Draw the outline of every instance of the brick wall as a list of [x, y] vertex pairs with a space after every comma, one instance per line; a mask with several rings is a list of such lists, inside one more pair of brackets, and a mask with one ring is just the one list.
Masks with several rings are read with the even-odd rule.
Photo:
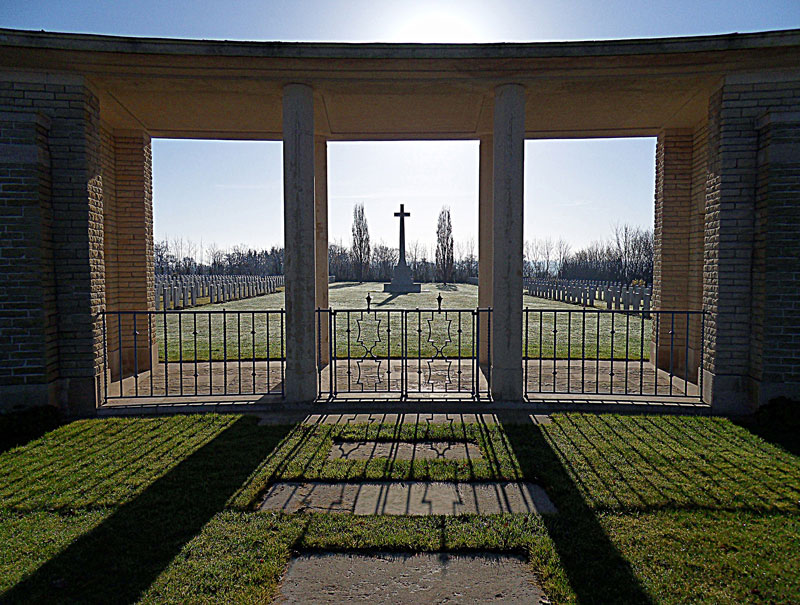
[[[718, 91], [711, 97], [709, 107], [709, 158], [707, 171], [703, 302], [709, 314], [705, 338], [706, 396], [718, 411], [740, 413], [752, 410], [757, 403], [762, 403], [760, 395], [763, 366], [762, 344], [769, 329], [779, 329], [767, 311], [762, 293], [777, 267], [767, 262], [764, 250], [772, 236], [771, 228], [764, 226], [763, 219], [757, 219], [756, 192], [768, 187], [759, 181], [757, 156], [760, 145], [757, 123], [767, 112], [800, 111], [800, 76], [764, 73], [729, 77]], [[784, 283], [780, 290], [797, 291], [796, 285]]]
[[0, 386], [3, 390], [2, 407], [44, 402], [55, 398], [55, 380], [57, 376], [57, 329], [54, 286], [50, 162], [48, 139], [50, 120], [36, 112], [7, 112], [0, 112], [0, 226], [3, 244], [0, 250], [0, 270], [4, 278], [0, 281], [0, 298], [3, 302], [3, 312], [0, 316]]
[[[102, 360], [102, 331], [98, 313], [103, 309], [105, 301], [103, 245], [103, 197], [100, 164], [99, 105], [96, 97], [80, 77], [14, 73], [4, 75], [0, 84], [0, 111], [38, 113], [47, 117], [51, 123], [48, 132], [38, 134], [40, 148], [47, 147], [50, 162], [49, 185], [42, 176], [39, 186], [43, 191], [50, 187], [50, 195], [41, 194], [52, 206], [52, 230], [46, 218], [42, 223], [42, 229], [31, 233], [40, 248], [44, 264], [52, 266], [52, 272], [42, 271], [40, 275], [42, 298], [50, 304], [44, 319], [49, 344], [44, 354], [30, 350], [28, 367], [47, 366], [48, 396], [39, 398], [38, 403], [58, 403], [71, 413], [93, 413], [97, 401]], [[28, 403], [8, 384], [0, 383], [2, 399], [9, 404], [16, 402]], [[13, 267], [3, 267], [4, 280], [15, 283]], [[13, 371], [7, 367], [2, 371], [6, 380]], [[30, 313], [33, 309], [26, 301], [22, 306]], [[38, 329], [30, 326], [23, 329], [33, 334]], [[13, 351], [13, 346], [4, 343], [3, 348]], [[10, 295], [5, 301], [17, 299]], [[52, 344], [55, 334], [57, 347]]]
[[758, 123], [759, 143], [754, 237], [753, 276], [753, 319], [751, 333], [750, 375], [757, 384], [756, 399], [762, 404], [777, 396], [797, 397], [800, 392], [800, 113], [777, 113], [766, 114]]

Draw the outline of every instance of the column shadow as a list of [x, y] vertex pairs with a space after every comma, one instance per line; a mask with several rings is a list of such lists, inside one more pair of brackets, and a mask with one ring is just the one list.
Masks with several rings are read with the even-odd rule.
[[0, 453], [24, 445], [65, 423], [58, 410], [51, 406], [41, 406], [8, 413], [0, 414]]
[[0, 603], [65, 602], [94, 603], [130, 603], [136, 601], [181, 550], [226, 503], [291, 428], [286, 426], [257, 426], [257, 417], [242, 417], [153, 483], [134, 499], [122, 505], [97, 527], [74, 542], [0, 597]]
[[595, 511], [588, 505], [568, 471], [538, 425], [516, 421], [513, 417], [500, 414], [498, 419], [525, 478], [540, 482], [559, 511], [556, 515], [542, 515], [542, 519], [579, 603], [653, 603], [635, 574], [630, 564], [620, 553], [598, 521]]

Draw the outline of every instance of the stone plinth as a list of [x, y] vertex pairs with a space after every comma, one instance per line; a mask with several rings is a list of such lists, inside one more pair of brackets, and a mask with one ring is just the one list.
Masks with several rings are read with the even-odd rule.
[[394, 269], [393, 277], [391, 282], [384, 285], [384, 292], [395, 293], [417, 293], [421, 292], [421, 284], [412, 282], [410, 268], [406, 265], [402, 265], [398, 264]]

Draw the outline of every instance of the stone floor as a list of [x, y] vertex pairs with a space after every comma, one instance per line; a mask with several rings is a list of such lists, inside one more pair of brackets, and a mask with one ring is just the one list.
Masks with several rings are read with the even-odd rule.
[[291, 561], [282, 581], [277, 603], [327, 604], [342, 603], [391, 603], [401, 605], [428, 603], [522, 603], [530, 605], [549, 603], [530, 572], [524, 559], [520, 557], [491, 554], [451, 554], [429, 553], [409, 554], [387, 553], [355, 554], [351, 553], [315, 553], [298, 556]]
[[[469, 360], [409, 360], [405, 368], [399, 360], [364, 361], [353, 360], [339, 360], [323, 369], [319, 375], [322, 397], [350, 398], [354, 397], [399, 398], [404, 390], [411, 397], [487, 397], [489, 390], [488, 375]], [[249, 395], [272, 394], [281, 397], [284, 369], [282, 361], [243, 361], [209, 362], [161, 363], [137, 376], [107, 382], [107, 393], [110, 398]], [[600, 361], [592, 360], [537, 360], [528, 360], [522, 370], [527, 394], [534, 396], [543, 393], [602, 395], [644, 395], [653, 396], [684, 395], [696, 398], [699, 386], [655, 369], [649, 362]]]
[[451, 483], [439, 482], [355, 482], [351, 483], [283, 482], [269, 486], [259, 509], [269, 511], [346, 513], [358, 515], [450, 515], [473, 514], [527, 513], [554, 514], [556, 510], [546, 493], [540, 486], [530, 483], [504, 482]]

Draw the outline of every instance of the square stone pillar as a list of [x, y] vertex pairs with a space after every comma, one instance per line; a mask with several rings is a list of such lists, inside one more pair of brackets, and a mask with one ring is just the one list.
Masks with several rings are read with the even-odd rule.
[[[700, 310], [689, 294], [700, 284], [689, 283], [690, 275], [699, 276], [690, 269], [697, 256], [692, 255], [693, 199], [693, 155], [694, 133], [691, 129], [663, 130], [658, 136], [656, 156], [654, 258], [652, 309], [663, 311], [679, 311]], [[653, 316], [654, 325], [652, 337], [650, 359], [659, 368], [693, 382], [697, 381], [698, 359], [696, 353], [701, 343], [692, 341], [686, 314], [659, 313]], [[687, 354], [687, 335], [691, 339]]]
[[753, 382], [752, 394], [755, 404], [762, 405], [777, 397], [800, 398], [800, 248], [800, 134], [800, 102], [794, 111], [772, 111], [762, 116], [757, 122], [759, 146], [757, 158], [757, 174], [753, 268], [753, 321], [751, 327], [750, 375]]
[[522, 371], [523, 200], [525, 116], [525, 91], [521, 85], [509, 84], [496, 87], [494, 103], [493, 168], [493, 210], [494, 224], [493, 275], [492, 362], [492, 396], [495, 401], [520, 401], [523, 394]]
[[[104, 221], [105, 233], [106, 307], [109, 312], [106, 319], [106, 338], [108, 369], [112, 381], [152, 370], [158, 362], [155, 325], [145, 312], [155, 310], [154, 255], [151, 140], [148, 134], [140, 130], [115, 131], [113, 135], [101, 130], [105, 212]], [[123, 313], [114, 315], [115, 310]]]
[[704, 348], [703, 398], [718, 413], [747, 414], [755, 409], [751, 388], [750, 365], [753, 312], [753, 273], [756, 172], [758, 137], [754, 116], [765, 111], [758, 103], [771, 103], [762, 90], [755, 94], [750, 84], [740, 88], [724, 86], [710, 97], [709, 110], [708, 162], [706, 196], [703, 304], [707, 313]]
[[3, 240], [0, 258], [0, 298], [4, 303], [4, 311], [0, 316], [0, 413], [18, 406], [57, 404], [58, 384], [58, 327], [54, 257], [51, 163], [48, 140], [51, 132], [51, 120], [39, 112], [0, 111], [0, 130], [3, 134], [3, 143], [0, 147], [0, 221], [3, 231]]
[[[479, 227], [478, 260], [479, 277], [478, 292], [478, 305], [480, 309], [487, 309], [493, 307], [493, 238], [494, 232], [493, 199], [493, 136], [485, 136], [480, 138], [479, 161]], [[489, 314], [484, 312], [479, 314], [479, 363], [483, 366], [490, 364], [490, 329]]]
[[[329, 309], [329, 290], [328, 277], [329, 273], [328, 256], [328, 194], [327, 171], [327, 141], [322, 137], [316, 137], [315, 142], [315, 175], [315, 274], [316, 278], [315, 287], [315, 300], [317, 309]], [[315, 319], [315, 326], [317, 330], [317, 363], [321, 366], [328, 365], [330, 356], [329, 344], [329, 315], [321, 312]]]
[[[27, 314], [27, 324], [19, 331], [20, 318], [6, 317], [0, 322], [0, 334], [6, 340], [5, 357], [0, 364], [0, 405], [57, 403], [66, 414], [93, 415], [102, 395], [102, 311], [105, 305], [105, 281], [103, 255], [103, 185], [100, 164], [100, 108], [98, 98], [82, 76], [70, 74], [21, 73], [18, 81], [15, 73], [9, 73], [0, 92], [0, 113], [34, 113], [44, 118], [36, 127], [38, 133], [31, 135], [30, 124], [18, 130], [3, 128], [6, 156], [12, 162], [4, 162], [2, 179], [12, 177], [13, 164], [27, 164], [26, 171], [49, 161], [49, 175], [38, 174], [39, 186], [26, 181], [24, 193], [17, 182], [3, 182], [2, 197], [9, 200], [5, 210], [13, 215], [25, 194], [33, 195], [24, 220], [36, 221], [37, 206], [33, 198], [38, 198], [41, 229], [8, 220], [3, 224], [9, 237], [3, 242], [9, 264], [0, 271], [13, 277], [5, 286], [7, 300], [22, 300], [17, 311]], [[41, 278], [36, 288], [23, 280], [16, 282], [13, 276], [23, 259]], [[10, 241], [12, 235], [23, 238], [14, 247], [36, 243], [42, 252], [16, 257]], [[40, 327], [44, 329], [44, 348], [21, 342], [34, 334]], [[38, 159], [31, 155], [32, 148], [37, 148]], [[30, 301], [39, 295], [43, 304]], [[18, 344], [10, 344], [13, 339], [21, 339]]]
[[316, 398], [317, 392], [315, 325], [315, 186], [314, 173], [315, 167], [313, 114], [314, 104], [312, 87], [301, 84], [289, 84], [283, 88], [283, 133], [285, 276], [286, 336], [286, 361], [284, 393], [287, 400], [293, 402], [310, 401]]

